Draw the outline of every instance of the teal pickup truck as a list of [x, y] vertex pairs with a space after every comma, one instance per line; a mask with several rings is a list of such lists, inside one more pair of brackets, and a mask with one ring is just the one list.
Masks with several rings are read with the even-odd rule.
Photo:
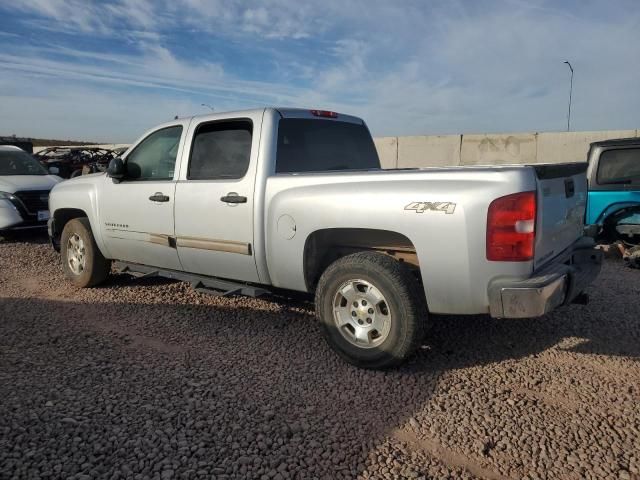
[[586, 220], [585, 224], [597, 226], [597, 240], [601, 243], [621, 242], [627, 247], [636, 247], [640, 245], [640, 138], [628, 138], [626, 139], [614, 139], [592, 143], [588, 155], [589, 166], [587, 171], [589, 186]]

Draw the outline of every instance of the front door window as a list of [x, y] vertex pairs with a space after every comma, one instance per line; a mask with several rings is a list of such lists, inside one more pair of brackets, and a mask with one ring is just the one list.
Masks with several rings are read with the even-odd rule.
[[146, 181], [173, 180], [177, 154], [182, 131], [182, 126], [173, 126], [156, 131], [143, 140], [127, 157], [126, 161], [127, 171], [125, 180], [134, 181]]

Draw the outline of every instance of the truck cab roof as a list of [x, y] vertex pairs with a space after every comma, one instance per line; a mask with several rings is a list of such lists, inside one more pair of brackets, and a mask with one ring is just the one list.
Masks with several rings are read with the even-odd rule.
[[610, 139], [591, 143], [591, 147], [602, 147], [617, 146], [636, 145], [640, 144], [640, 137], [631, 137], [629, 138]]
[[318, 109], [310, 109], [283, 107], [264, 107], [260, 108], [234, 111], [218, 112], [213, 112], [196, 115], [184, 118], [188, 119], [195, 118], [199, 119], [208, 118], [227, 118], [247, 116], [261, 113], [268, 109], [277, 112], [283, 118], [327, 119], [359, 124], [364, 124], [364, 121], [360, 118], [342, 113]]

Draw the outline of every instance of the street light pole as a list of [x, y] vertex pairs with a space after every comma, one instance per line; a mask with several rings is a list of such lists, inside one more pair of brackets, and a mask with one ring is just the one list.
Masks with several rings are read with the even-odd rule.
[[566, 61], [563, 63], [567, 64], [571, 72], [570, 81], [569, 101], [568, 108], [567, 130], [568, 131], [570, 131], [571, 106], [572, 96], [572, 87], [574, 71], [569, 61]]
[[208, 107], [213, 113], [214, 109], [211, 105], [204, 103], [202, 103], [201, 106]]

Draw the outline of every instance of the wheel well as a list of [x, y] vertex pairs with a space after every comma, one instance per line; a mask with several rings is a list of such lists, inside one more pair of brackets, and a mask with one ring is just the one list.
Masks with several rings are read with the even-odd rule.
[[640, 239], [638, 237], [638, 228], [634, 225], [626, 235], [618, 231], [618, 224], [623, 220], [627, 219], [632, 216], [636, 216], [640, 214], [640, 204], [635, 205], [629, 205], [609, 213], [602, 222], [602, 229], [600, 234], [598, 240], [606, 242], [613, 242], [618, 240], [622, 240], [625, 243], [637, 245]]
[[70, 220], [77, 218], [88, 217], [88, 215], [82, 209], [64, 208], [55, 211], [53, 217], [53, 224], [52, 238], [55, 249], [59, 250], [60, 237], [65, 226]]
[[362, 251], [376, 251], [386, 254], [407, 265], [414, 272], [421, 284], [420, 270], [415, 247], [409, 238], [396, 232], [384, 230], [356, 228], [337, 228], [314, 231], [306, 240], [304, 252], [304, 267], [305, 281], [308, 291], [313, 291], [325, 269], [336, 260], [347, 255]]

